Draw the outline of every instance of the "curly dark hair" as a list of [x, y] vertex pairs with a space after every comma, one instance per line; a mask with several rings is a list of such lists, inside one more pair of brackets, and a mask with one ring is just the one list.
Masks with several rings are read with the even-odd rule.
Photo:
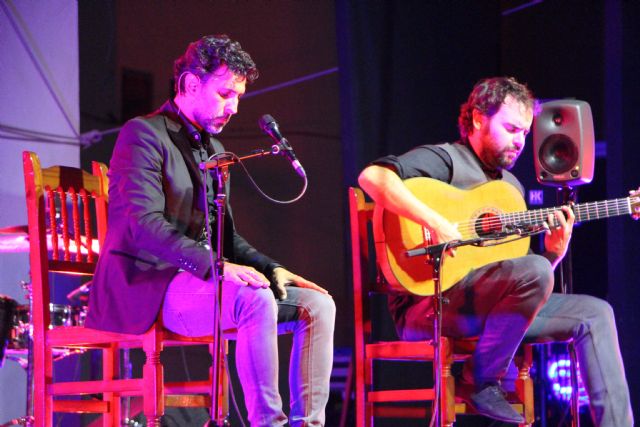
[[540, 109], [539, 102], [534, 98], [533, 94], [525, 84], [519, 83], [514, 77], [495, 77], [480, 80], [473, 88], [466, 103], [462, 104], [460, 108], [460, 114], [458, 120], [458, 125], [460, 134], [463, 139], [467, 138], [472, 132], [473, 128], [473, 111], [477, 110], [488, 117], [490, 117], [497, 113], [507, 96], [510, 96], [528, 107], [537, 115]]
[[189, 72], [199, 77], [204, 82], [222, 65], [226, 65], [234, 74], [245, 77], [248, 83], [255, 81], [259, 75], [258, 69], [249, 54], [243, 50], [238, 42], [231, 40], [226, 34], [205, 36], [194, 42], [190, 43], [184, 54], [174, 61], [174, 79], [176, 93], [184, 89], [181, 77], [185, 72]]

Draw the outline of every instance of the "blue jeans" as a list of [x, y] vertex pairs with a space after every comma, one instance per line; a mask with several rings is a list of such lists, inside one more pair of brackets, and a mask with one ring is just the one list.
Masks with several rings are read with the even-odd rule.
[[[479, 337], [472, 359], [473, 379], [468, 379], [479, 386], [499, 381], [504, 377], [526, 331], [552, 291], [553, 279], [551, 264], [543, 257], [536, 254], [491, 264], [474, 270], [453, 287], [443, 293], [448, 302], [443, 305], [442, 334], [452, 338]], [[433, 321], [432, 299], [428, 296], [406, 310], [404, 330], [400, 331], [403, 339], [410, 340], [432, 339]]]
[[[592, 296], [551, 294], [553, 279], [551, 266], [547, 260], [537, 254], [522, 257], [487, 265], [471, 272], [456, 285], [443, 293], [449, 302], [443, 306], [442, 334], [452, 337], [480, 337], [475, 352], [464, 370], [465, 380], [479, 384], [498, 381], [504, 378], [514, 354], [521, 341], [532, 342], [558, 342], [574, 340], [581, 371], [591, 403], [591, 412], [598, 427], [625, 427], [634, 425], [628, 389], [618, 343], [615, 321], [611, 307], [604, 301]], [[399, 331], [403, 339], [412, 340], [430, 339], [433, 335], [432, 331], [433, 319], [431, 299], [427, 297], [406, 310], [404, 330]]]
[[590, 411], [597, 427], [633, 427], [633, 418], [628, 387], [618, 341], [617, 330], [613, 310], [606, 301], [587, 295], [569, 294], [552, 294], [537, 316], [525, 335], [525, 342], [541, 342], [574, 340], [581, 373], [590, 401]]
[[[276, 301], [270, 289], [237, 286], [225, 283], [223, 289], [221, 325], [224, 331], [236, 330], [236, 363], [245, 398], [249, 421], [252, 426], [281, 426], [287, 423], [278, 389], [278, 359], [277, 334], [293, 333], [293, 344], [290, 363], [289, 380], [291, 398], [289, 420], [290, 426], [324, 426], [325, 409], [328, 399], [333, 356], [333, 336], [335, 317], [335, 303], [331, 297], [312, 290], [288, 286], [286, 301]], [[211, 307], [213, 303], [215, 284], [211, 281], [204, 281], [186, 272], [180, 272], [173, 280], [168, 287], [163, 306], [163, 322], [168, 329], [189, 336], [211, 335], [213, 318]]]

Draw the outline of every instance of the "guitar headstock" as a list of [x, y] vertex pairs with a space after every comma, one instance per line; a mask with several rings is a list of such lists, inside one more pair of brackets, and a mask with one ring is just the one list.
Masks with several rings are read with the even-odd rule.
[[632, 219], [636, 220], [640, 219], [640, 186], [637, 190], [632, 190], [629, 192], [630, 196], [629, 199], [631, 210]]

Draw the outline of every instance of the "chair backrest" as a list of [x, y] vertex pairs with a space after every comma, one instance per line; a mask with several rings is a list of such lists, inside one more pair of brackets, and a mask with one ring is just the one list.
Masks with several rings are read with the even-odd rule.
[[23, 156], [23, 164], [30, 247], [31, 291], [32, 300], [31, 319], [33, 326], [33, 335], [34, 343], [43, 341], [46, 329], [50, 326], [50, 305], [49, 273], [54, 272], [81, 275], [93, 275], [100, 248], [106, 233], [108, 196], [107, 191], [106, 165], [94, 161], [92, 174], [75, 167], [57, 166], [42, 169], [38, 156], [32, 152], [24, 151]]
[[354, 350], [359, 354], [364, 352], [364, 344], [370, 340], [372, 329], [369, 306], [369, 300], [368, 295], [372, 285], [371, 273], [372, 253], [369, 242], [369, 229], [373, 214], [374, 203], [366, 201], [364, 193], [360, 188], [350, 187], [349, 192], [350, 230], [354, 302], [355, 330], [356, 341]]

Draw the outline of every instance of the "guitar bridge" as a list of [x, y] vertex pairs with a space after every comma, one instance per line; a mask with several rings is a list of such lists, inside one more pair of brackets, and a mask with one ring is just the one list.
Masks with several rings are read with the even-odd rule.
[[[423, 225], [422, 229], [422, 233], [423, 243], [425, 247], [431, 246], [433, 244], [433, 240], [431, 234], [431, 230]], [[432, 255], [428, 254], [426, 256], [426, 262], [428, 263], [432, 263], [433, 259]]]

